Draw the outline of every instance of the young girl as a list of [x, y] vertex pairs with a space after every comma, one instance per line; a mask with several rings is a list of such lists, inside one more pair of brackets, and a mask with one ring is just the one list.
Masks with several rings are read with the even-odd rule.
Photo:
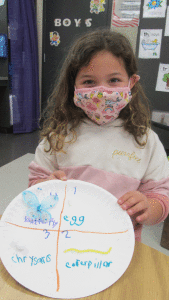
[[60, 76], [52, 93], [45, 114], [45, 121], [41, 133], [42, 141], [37, 147], [34, 160], [30, 165], [29, 186], [46, 180], [57, 179], [65, 180], [73, 178], [95, 184], [105, 189], [117, 197], [118, 203], [130, 216], [134, 226], [136, 239], [141, 241], [141, 232], [142, 224], [151, 225], [161, 222], [166, 218], [169, 212], [169, 168], [166, 153], [158, 137], [150, 128], [150, 117], [145, 96], [138, 81], [136, 60], [129, 42], [123, 35], [109, 30], [97, 30], [81, 36], [71, 48], [61, 70]]

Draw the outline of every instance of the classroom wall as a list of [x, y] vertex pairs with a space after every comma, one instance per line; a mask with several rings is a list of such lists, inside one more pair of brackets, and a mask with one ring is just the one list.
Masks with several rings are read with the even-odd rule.
[[131, 44], [135, 54], [136, 50], [136, 45], [137, 39], [138, 27], [116, 27], [112, 26], [111, 29], [114, 31], [118, 32], [122, 34], [128, 38]]

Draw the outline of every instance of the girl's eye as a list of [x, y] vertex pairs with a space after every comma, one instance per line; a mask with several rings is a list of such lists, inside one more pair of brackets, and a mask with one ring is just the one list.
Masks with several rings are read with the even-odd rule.
[[120, 81], [120, 80], [116, 78], [112, 78], [111, 80], [110, 78], [110, 82], [115, 83]]
[[88, 85], [94, 84], [94, 81], [92, 80], [87, 80], [83, 82], [83, 84]]

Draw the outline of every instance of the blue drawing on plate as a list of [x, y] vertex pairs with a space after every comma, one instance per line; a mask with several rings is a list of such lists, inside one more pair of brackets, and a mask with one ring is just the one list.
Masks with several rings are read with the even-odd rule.
[[142, 41], [142, 45], [145, 50], [155, 50], [159, 44], [157, 41], [157, 39], [155, 39], [155, 40], [149, 43], [148, 43], [144, 40]]
[[59, 199], [57, 193], [54, 195], [51, 194], [44, 199], [43, 199], [41, 203], [39, 201], [37, 197], [33, 192], [29, 191], [23, 191], [22, 194], [24, 202], [26, 203], [29, 208], [27, 211], [27, 215], [28, 217], [33, 219], [34, 220], [41, 220], [44, 222], [48, 222], [52, 217], [50, 213], [49, 214], [48, 209], [53, 208], [57, 203]]

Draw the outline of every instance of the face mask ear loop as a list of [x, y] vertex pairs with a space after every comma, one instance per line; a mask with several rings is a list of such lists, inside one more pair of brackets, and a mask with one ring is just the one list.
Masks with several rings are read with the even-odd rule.
[[128, 88], [130, 89], [131, 78], [129, 78]]

